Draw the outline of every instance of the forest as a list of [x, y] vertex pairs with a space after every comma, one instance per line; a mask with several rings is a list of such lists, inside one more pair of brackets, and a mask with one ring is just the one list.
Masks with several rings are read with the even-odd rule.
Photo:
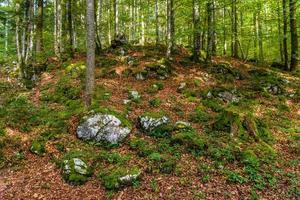
[[300, 0], [0, 0], [0, 199], [6, 200], [25, 199], [93, 200], [98, 199], [130, 200], [135, 199], [176, 199], [180, 200], [209, 199], [215, 200], [240, 199], [254, 200], [265, 199], [285, 199], [298, 200], [300, 196], [300, 59], [299, 51], [300, 29]]

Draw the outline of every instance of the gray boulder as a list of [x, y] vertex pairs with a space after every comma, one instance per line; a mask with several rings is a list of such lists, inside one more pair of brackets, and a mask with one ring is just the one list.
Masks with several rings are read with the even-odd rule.
[[113, 115], [107, 114], [97, 114], [89, 118], [82, 124], [77, 128], [77, 134], [78, 138], [86, 140], [94, 140], [98, 142], [103, 141], [108, 142], [112, 144], [116, 144], [124, 140], [131, 131], [131, 129], [130, 128], [123, 125], [120, 119], [119, 119]]

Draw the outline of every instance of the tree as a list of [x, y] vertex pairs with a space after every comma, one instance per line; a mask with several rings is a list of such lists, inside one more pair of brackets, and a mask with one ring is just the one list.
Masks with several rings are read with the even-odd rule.
[[88, 0], [86, 1], [87, 5], [86, 19], [87, 25], [87, 32], [86, 36], [87, 50], [87, 58], [86, 79], [86, 83], [85, 100], [86, 106], [90, 106], [91, 104], [93, 91], [94, 89], [94, 79], [95, 59], [95, 26], [94, 28], [95, 17], [94, 0]]
[[213, 25], [213, 0], [209, 0], [207, 3], [207, 24], [208, 30], [207, 35], [207, 39], [206, 62], [210, 63], [212, 61], [213, 49], [213, 37], [214, 32]]
[[54, 3], [54, 46], [55, 54], [59, 59], [61, 58], [61, 54], [63, 49], [62, 48], [62, 15], [61, 0], [55, 0], [53, 1]]
[[195, 62], [199, 62], [200, 52], [200, 43], [201, 35], [200, 18], [200, 9], [199, 0], [193, 0], [193, 23], [194, 31], [193, 29], [194, 35], [193, 40], [193, 59]]
[[291, 40], [291, 60], [290, 67], [291, 71], [297, 70], [296, 69], [298, 64], [298, 39], [297, 28], [296, 11], [296, 0], [290, 0], [290, 22]]
[[74, 43], [73, 38], [74, 36], [72, 35], [74, 34], [73, 31], [72, 21], [73, 23], [72, 16], [72, 0], [67, 0], [66, 4], [67, 10], [68, 27], [68, 32], [69, 48], [69, 52], [72, 59], [74, 56]]
[[283, 48], [284, 62], [285, 70], [289, 70], [289, 63], [288, 48], [287, 44], [288, 36], [287, 37], [288, 26], [287, 9], [287, 5], [286, 0], [282, 0], [283, 14]]
[[44, 9], [43, 0], [38, 0], [38, 15], [37, 20], [36, 33], [37, 31], [36, 38], [36, 52], [39, 53], [43, 51], [43, 31], [44, 15]]
[[174, 47], [174, 15], [173, 0], [167, 0], [167, 50], [166, 57], [169, 58], [170, 58]]

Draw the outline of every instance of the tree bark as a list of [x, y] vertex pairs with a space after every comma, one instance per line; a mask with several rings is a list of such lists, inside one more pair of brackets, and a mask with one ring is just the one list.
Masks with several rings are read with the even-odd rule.
[[288, 37], [287, 39], [288, 24], [287, 9], [287, 4], [286, 0], [282, 0], [283, 12], [283, 48], [284, 62], [285, 70], [289, 70], [290, 69], [289, 64], [289, 59], [288, 50], [287, 41]]
[[293, 71], [298, 67], [298, 39], [297, 28], [296, 11], [296, 0], [290, 0], [290, 22], [291, 40], [291, 57], [290, 70]]
[[38, 15], [36, 29], [37, 33], [36, 38], [36, 51], [37, 53], [41, 53], [43, 50], [43, 31], [44, 15], [44, 9], [43, 0], [38, 0]]
[[87, 24], [87, 33], [86, 37], [87, 47], [87, 58], [86, 79], [86, 87], [85, 102], [86, 106], [90, 106], [92, 101], [92, 96], [94, 88], [94, 79], [95, 59], [95, 30], [94, 26], [95, 18], [94, 0], [87, 0], [87, 12], [86, 16]]
[[193, 45], [193, 59], [195, 62], [199, 62], [200, 54], [200, 39], [201, 35], [200, 22], [200, 7], [199, 0], [193, 0], [193, 26], [194, 30]]
[[206, 57], [206, 61], [207, 63], [211, 63], [212, 62], [213, 46], [213, 36], [214, 32], [213, 27], [213, 1], [211, 0], [209, 0], [207, 4], [207, 25], [208, 29], [207, 36], [207, 48], [206, 53], [207, 53]]
[[167, 51], [166, 56], [168, 59], [172, 57], [171, 56], [174, 46], [174, 17], [173, 4], [173, 0], [167, 0]]
[[68, 26], [68, 32], [69, 48], [69, 52], [72, 59], [74, 56], [74, 45], [73, 36], [74, 38], [73, 33], [74, 35], [72, 23], [73, 22], [72, 9], [72, 0], [68, 0], [67, 3], [67, 10]]

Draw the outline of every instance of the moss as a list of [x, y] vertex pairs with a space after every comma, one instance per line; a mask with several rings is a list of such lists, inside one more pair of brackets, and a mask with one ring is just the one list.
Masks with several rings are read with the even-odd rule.
[[181, 130], [175, 133], [172, 137], [172, 142], [180, 144], [186, 147], [187, 149], [188, 150], [195, 153], [200, 154], [203, 152], [207, 145], [205, 140], [201, 137], [199, 135], [194, 129], [189, 129], [191, 130]]
[[26, 96], [19, 96], [18, 98], [14, 98], [9, 101], [5, 108], [6, 115], [2, 117], [6, 123], [6, 126], [16, 128], [23, 132], [27, 132], [31, 131], [34, 127], [39, 125], [41, 121], [40, 117], [39, 116], [39, 111], [37, 107], [30, 103]]
[[46, 153], [45, 145], [43, 141], [38, 140], [34, 140], [31, 145], [30, 150], [33, 153], [38, 155], [42, 155]]
[[176, 160], [175, 158], [171, 156], [166, 154], [162, 154], [155, 152], [148, 156], [149, 160], [149, 162], [148, 171], [153, 173], [158, 172], [166, 174], [170, 174], [175, 171], [176, 165]]
[[205, 107], [199, 106], [190, 114], [190, 121], [193, 122], [197, 123], [208, 122], [210, 120], [210, 116], [207, 114], [207, 110], [206, 112], [204, 108]]
[[161, 125], [156, 127], [148, 133], [148, 135], [154, 137], [159, 138], [163, 138], [170, 137], [170, 136], [172, 132], [174, 127], [170, 124], [163, 124]]
[[215, 99], [205, 99], [201, 101], [203, 105], [204, 106], [209, 108], [213, 111], [216, 112], [220, 112], [224, 110], [223, 106], [222, 108], [222, 104], [219, 100]]
[[113, 115], [118, 118], [121, 122], [123, 127], [127, 127], [131, 129], [133, 125], [132, 126], [132, 122], [125, 116], [125, 114], [118, 112], [110, 108], [107, 108], [99, 107], [99, 105], [95, 104], [93, 104], [91, 108], [94, 114], [95, 113], [99, 113], [104, 114]]
[[[121, 167], [120, 165], [120, 167], [109, 169], [107, 169], [100, 173], [98, 177], [99, 177], [104, 187], [109, 190], [115, 190], [119, 189], [124, 186], [128, 185], [132, 185], [137, 179], [141, 173], [141, 170], [137, 168], [129, 168]], [[130, 181], [127, 181], [125, 182], [119, 179], [121, 178], [128, 175], [137, 175], [137, 177]]]
[[218, 131], [220, 131], [230, 133], [234, 135], [240, 134], [243, 129], [242, 122], [239, 115], [236, 113], [229, 111], [224, 110], [224, 111], [220, 113], [217, 117], [215, 122], [213, 124], [213, 130]]
[[[64, 180], [71, 184], [76, 185], [80, 185], [85, 183], [93, 173], [93, 170], [88, 165], [86, 161], [89, 157], [89, 155], [83, 152], [79, 151], [71, 151], [64, 156], [63, 160], [59, 163], [64, 172], [63, 175]], [[75, 168], [75, 159], [79, 159], [84, 162], [86, 166], [82, 166], [80, 171], [78, 168]]]
[[130, 141], [130, 148], [136, 151], [139, 156], [144, 157], [150, 155], [154, 150], [154, 148], [145, 140], [136, 138]]
[[161, 118], [165, 116], [166, 116], [164, 112], [165, 111], [160, 111], [162, 112], [146, 112], [142, 114], [142, 117], [147, 117], [145, 116], [157, 119]]
[[130, 158], [130, 156], [126, 155], [121, 155], [118, 153], [111, 153], [104, 151], [102, 151], [102, 153], [101, 151], [97, 157], [97, 159], [102, 160], [104, 160], [111, 164], [121, 164], [129, 160]]

